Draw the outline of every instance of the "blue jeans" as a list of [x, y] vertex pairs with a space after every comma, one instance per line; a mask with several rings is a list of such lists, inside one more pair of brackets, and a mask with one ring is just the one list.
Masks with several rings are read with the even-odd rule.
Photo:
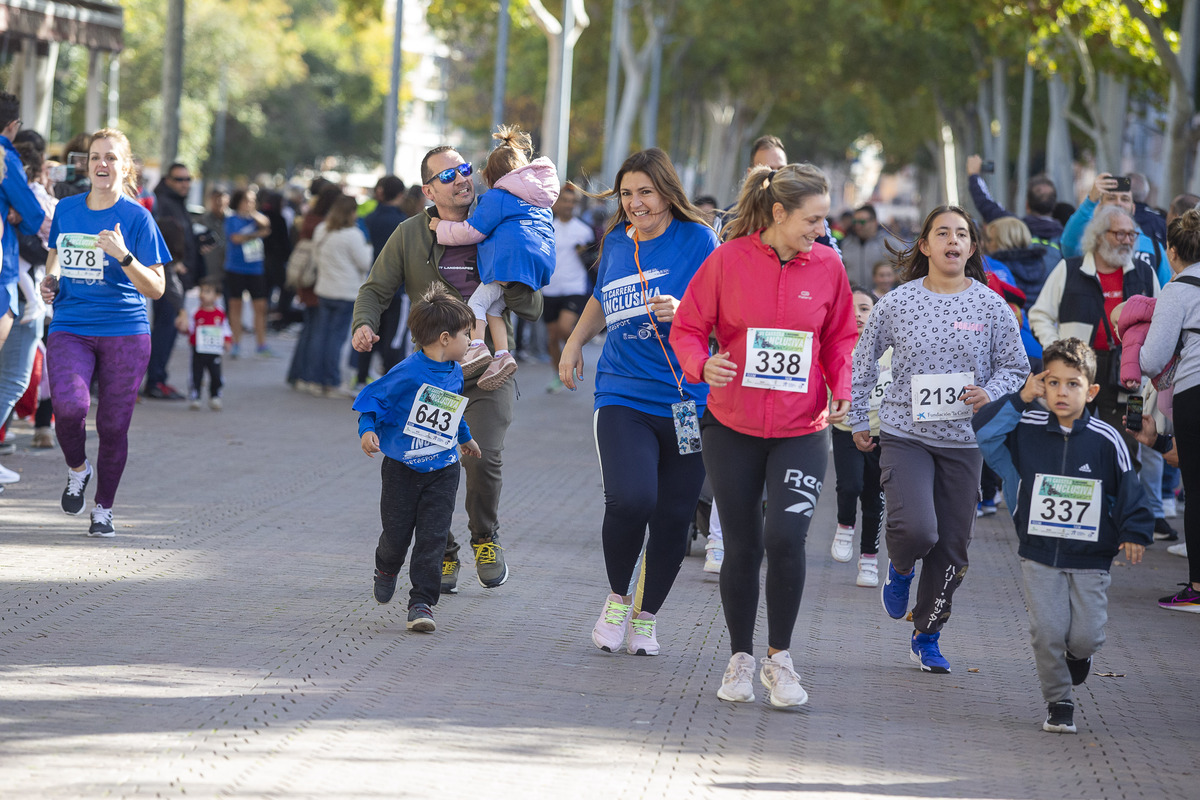
[[296, 343], [286, 379], [287, 383], [294, 385], [298, 380], [308, 380], [308, 376], [312, 357], [312, 349], [311, 345], [315, 328], [317, 311], [317, 307], [305, 307], [303, 311], [303, 318], [301, 330]]
[[8, 337], [0, 353], [0, 425], [7, 419], [15, 405], [28, 388], [38, 341], [42, 337], [43, 320], [39, 319], [32, 322], [20, 325], [15, 319]]
[[165, 383], [167, 379], [167, 366], [175, 344], [178, 332], [175, 326], [175, 318], [179, 308], [170, 300], [164, 297], [153, 301], [153, 320], [151, 328], [151, 352], [146, 379], [146, 387], [150, 388], [159, 383]]
[[333, 387], [339, 386], [341, 382], [341, 372], [339, 358], [342, 348], [349, 337], [353, 314], [354, 301], [319, 298], [310, 353], [308, 378], [310, 382]]
[[1164, 461], [1162, 455], [1148, 447], [1139, 443], [1137, 452], [1141, 465], [1138, 476], [1148, 498], [1151, 511], [1156, 519], [1164, 517], [1161, 488], [1163, 475]]

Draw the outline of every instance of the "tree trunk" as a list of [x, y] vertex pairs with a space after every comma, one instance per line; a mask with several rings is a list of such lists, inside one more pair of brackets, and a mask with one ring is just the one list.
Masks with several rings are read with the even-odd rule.
[[1157, 54], [1171, 78], [1170, 93], [1170, 119], [1168, 127], [1169, 154], [1166, 197], [1173, 197], [1191, 186], [1193, 191], [1200, 187], [1198, 176], [1192, 175], [1193, 167], [1192, 158], [1197, 142], [1198, 129], [1193, 121], [1196, 110], [1194, 96], [1196, 78], [1198, 39], [1200, 35], [1200, 11], [1197, 0], [1182, 0], [1183, 6], [1179, 34], [1179, 50], [1177, 55], [1166, 38], [1158, 19], [1150, 16], [1140, 0], [1124, 0], [1124, 4], [1132, 16], [1146, 26]]
[[[654, 48], [651, 53], [650, 66], [649, 85], [645, 104], [641, 117], [642, 140], [641, 144], [644, 148], [657, 147], [658, 114], [659, 110], [663, 49], [663, 40], [661, 36], [656, 39]], [[661, 20], [656, 19], [656, 25], [660, 30], [663, 26]]]
[[1101, 168], [1114, 174], [1120, 174], [1124, 172], [1122, 161], [1124, 137], [1126, 126], [1128, 109], [1129, 81], [1128, 77], [1119, 77], [1109, 72], [1100, 72], [1097, 81], [1096, 117], [1094, 121], [1099, 134], [1098, 153], [1103, 153], [1102, 157], [1098, 156]]
[[1021, 114], [1017, 163], [1017, 184], [1012, 209], [1024, 208], [1029, 178], [1031, 155], [1031, 128], [1034, 82], [1034, 69], [1027, 61], [1025, 65], [1023, 79]]
[[[540, 153], [555, 163], [565, 179], [566, 175], [567, 134], [570, 109], [570, 85], [574, 46], [582, 32], [591, 23], [580, 0], [564, 0], [564, 15], [568, 9], [566, 3], [570, 3], [570, 29], [564, 37], [563, 24], [545, 9], [540, 0], [528, 0], [535, 22], [548, 39], [548, 62], [547, 83], [541, 130]], [[568, 85], [564, 86], [564, 75]]]
[[1071, 203], [1077, 203], [1074, 185], [1074, 175], [1066, 106], [1069, 96], [1068, 87], [1060, 74], [1050, 75], [1048, 82], [1049, 110], [1046, 151], [1046, 171], [1055, 185], [1060, 200]]
[[993, 108], [991, 133], [993, 146], [993, 159], [995, 163], [995, 171], [989, 182], [994, 193], [1007, 208], [1013, 208], [1013, 200], [1009, 193], [1008, 143], [1009, 135], [1009, 119], [1007, 99], [1007, 65], [1004, 59], [994, 58], [992, 64], [992, 96]]
[[163, 56], [162, 77], [162, 129], [161, 156], [163, 169], [176, 160], [180, 130], [180, 103], [182, 95], [182, 86], [184, 47], [184, 23], [185, 5], [184, 0], [169, 0]]
[[701, 193], [715, 196], [720, 204], [734, 201], [733, 192], [738, 166], [737, 159], [730, 156], [737, 151], [733, 133], [734, 123], [738, 112], [733, 103], [728, 89], [723, 89], [718, 99], [705, 102], [706, 118], [706, 155], [704, 162], [707, 166], [702, 184]]

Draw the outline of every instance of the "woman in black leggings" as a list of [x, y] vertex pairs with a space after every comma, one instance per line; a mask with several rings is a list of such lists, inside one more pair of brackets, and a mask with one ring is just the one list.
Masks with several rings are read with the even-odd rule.
[[[710, 383], [709, 405], [701, 424], [704, 459], [724, 527], [725, 557], [720, 576], [721, 595], [733, 653], [717, 697], [736, 702], [753, 702], [753, 635], [758, 603], [759, 573], [765, 550], [768, 560], [766, 582], [769, 654], [762, 661], [760, 678], [774, 707], [800, 706], [808, 700], [788, 652], [805, 580], [805, 539], [824, 479], [829, 449], [828, 423], [842, 420], [850, 407], [851, 357], [857, 333], [848, 278], [835, 251], [815, 241], [824, 234], [830, 204], [827, 179], [819, 169], [807, 164], [790, 164], [776, 171], [763, 167], [750, 173], [740, 195], [735, 220], [725, 227], [727, 241], [706, 260], [681, 301], [671, 338], [688, 380]], [[710, 357], [709, 334], [715, 331], [719, 351]], [[761, 501], [765, 485], [768, 508], [764, 525]], [[832, 410], [827, 407], [827, 386], [832, 395]]]
[[[676, 431], [680, 416], [689, 407], [693, 423], [706, 404], [707, 386], [685, 383], [668, 339], [678, 300], [699, 266], [716, 247], [716, 235], [690, 203], [666, 153], [654, 148], [629, 156], [615, 177], [620, 204], [603, 240], [596, 287], [565, 346], [559, 364], [560, 381], [572, 391], [584, 377], [583, 346], [605, 328], [608, 334], [596, 370], [594, 431], [601, 464], [605, 501], [602, 536], [609, 592], [591, 635], [595, 646], [610, 653], [625, 648], [632, 655], [658, 655], [657, 616], [685, 557], [688, 532], [705, 474], [697, 437], [681, 441]], [[641, 604], [637, 609], [630, 583], [645, 541]]]

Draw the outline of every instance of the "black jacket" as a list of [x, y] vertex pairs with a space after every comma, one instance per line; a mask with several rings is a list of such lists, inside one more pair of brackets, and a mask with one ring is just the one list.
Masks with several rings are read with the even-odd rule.
[[154, 218], [161, 228], [170, 220], [170, 224], [177, 225], [183, 234], [184, 248], [183, 254], [172, 253], [173, 257], [181, 261], [189, 272], [181, 278], [185, 289], [192, 287], [205, 275], [206, 268], [200, 253], [197, 238], [193, 228], [191, 215], [186, 206], [186, 199], [167, 186], [165, 178], [155, 186]]
[[[1154, 518], [1124, 442], [1116, 429], [1085, 411], [1074, 423], [1070, 434], [1064, 434], [1055, 415], [1040, 404], [1025, 404], [1018, 391], [986, 405], [972, 420], [979, 446], [989, 466], [1004, 479], [1006, 502], [1016, 487], [1016, 511], [1013, 516], [1019, 541], [1018, 555], [1052, 567], [1083, 569], [1109, 569], [1122, 541], [1150, 545], [1153, 541]], [[1033, 484], [1038, 473], [1101, 480], [1103, 502], [1098, 541], [1089, 542], [1028, 534]]]

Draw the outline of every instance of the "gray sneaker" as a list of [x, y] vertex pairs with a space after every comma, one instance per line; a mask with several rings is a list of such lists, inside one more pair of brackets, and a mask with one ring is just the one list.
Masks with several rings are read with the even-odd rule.
[[443, 594], [458, 593], [457, 583], [460, 566], [460, 562], [458, 559], [450, 560], [444, 559], [443, 563], [440, 592]]
[[506, 582], [509, 574], [504, 558], [503, 549], [500, 545], [497, 538], [494, 534], [491, 541], [477, 544], [472, 542], [471, 546], [474, 552], [477, 571], [480, 583], [485, 588], [495, 588]]
[[430, 606], [424, 603], [414, 603], [409, 609], [406, 626], [407, 630], [430, 633], [436, 631], [436, 624]]

